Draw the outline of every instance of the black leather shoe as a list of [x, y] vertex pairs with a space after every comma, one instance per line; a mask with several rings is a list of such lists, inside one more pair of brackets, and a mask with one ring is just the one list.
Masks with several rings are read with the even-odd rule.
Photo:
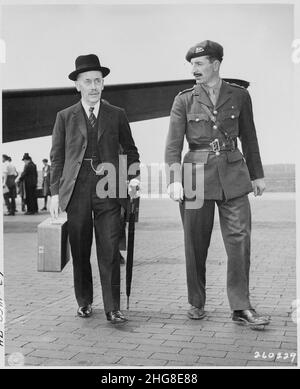
[[113, 324], [123, 323], [128, 321], [128, 319], [126, 319], [123, 313], [119, 311], [112, 311], [107, 313], [106, 314], [107, 320], [111, 322]]
[[248, 310], [239, 310], [233, 311], [232, 318], [233, 322], [237, 324], [248, 326], [256, 327], [257, 326], [267, 325], [270, 323], [270, 319], [264, 316], [258, 315], [254, 309], [250, 309]]
[[91, 304], [86, 305], [88, 306], [79, 307], [77, 311], [77, 315], [80, 317], [85, 318], [90, 317], [92, 314], [92, 308]]
[[190, 319], [197, 320], [203, 319], [206, 315], [203, 308], [198, 308], [193, 306], [188, 310], [187, 315]]

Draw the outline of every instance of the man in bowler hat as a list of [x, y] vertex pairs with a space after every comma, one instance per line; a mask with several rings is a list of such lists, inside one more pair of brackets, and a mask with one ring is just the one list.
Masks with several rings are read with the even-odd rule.
[[[176, 96], [171, 112], [170, 123], [165, 152], [165, 161], [168, 167], [174, 166], [173, 175], [169, 177], [168, 193], [172, 199], [179, 202], [184, 231], [188, 295], [188, 300], [191, 306], [187, 313], [189, 319], [201, 319], [205, 316], [206, 284], [205, 265], [213, 227], [215, 204], [218, 206], [221, 230], [228, 258], [227, 271], [227, 292], [233, 321], [238, 324], [253, 326], [261, 326], [269, 323], [269, 319], [258, 314], [251, 305], [249, 295], [250, 246], [251, 218], [248, 194], [253, 191], [255, 196], [261, 196], [265, 189], [264, 175], [253, 117], [251, 99], [247, 90], [237, 85], [228, 83], [220, 78], [219, 70], [223, 57], [223, 47], [215, 42], [207, 40], [190, 47], [186, 55], [186, 60], [191, 63], [192, 73], [196, 80], [196, 84], [193, 88], [183, 91]], [[194, 184], [200, 176], [198, 191], [203, 202], [193, 208], [191, 196], [187, 198], [187, 183], [180, 167], [184, 135], [189, 143], [189, 150], [184, 158], [183, 173], [189, 164], [192, 177]], [[241, 142], [243, 155], [237, 147], [237, 137]]]
[[32, 215], [38, 213], [38, 204], [37, 199], [36, 192], [38, 177], [37, 168], [35, 164], [33, 163], [32, 159], [28, 153], [24, 153], [22, 160], [23, 160], [25, 165], [22, 173], [17, 181], [24, 184], [25, 194], [25, 201], [27, 208], [25, 215]]
[[[67, 212], [68, 228], [73, 264], [75, 294], [78, 305], [77, 315], [84, 318], [92, 315], [93, 292], [92, 275], [90, 259], [94, 225], [97, 256], [100, 275], [104, 308], [107, 320], [114, 324], [128, 321], [120, 310], [120, 274], [119, 247], [121, 196], [119, 192], [119, 145], [121, 145], [127, 158], [127, 167], [130, 174], [124, 178], [125, 187], [127, 196], [127, 181], [129, 191], [133, 197], [137, 195], [137, 188], [139, 184], [139, 154], [135, 145], [127, 118], [124, 110], [110, 104], [101, 98], [101, 94], [104, 87], [104, 78], [110, 73], [110, 69], [101, 65], [98, 57], [93, 54], [79, 56], [75, 62], [75, 70], [69, 74], [69, 79], [75, 82], [76, 89], [81, 95], [81, 100], [74, 105], [58, 112], [52, 136], [50, 187], [51, 195], [50, 211], [53, 218], [57, 217], [59, 208]], [[99, 188], [108, 173], [106, 169], [108, 165], [113, 167], [116, 173], [112, 194], [115, 190], [116, 195], [107, 194]], [[107, 189], [112, 182], [108, 182], [104, 185]]]
[[43, 162], [42, 175], [42, 190], [44, 198], [44, 207], [40, 210], [42, 211], [46, 211], [47, 209], [48, 196], [50, 196], [50, 166], [48, 163], [48, 159], [45, 158], [41, 161]]

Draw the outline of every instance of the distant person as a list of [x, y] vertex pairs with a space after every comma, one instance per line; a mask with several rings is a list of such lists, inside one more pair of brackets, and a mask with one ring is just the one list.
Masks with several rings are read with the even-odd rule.
[[78, 56], [75, 62], [76, 69], [69, 74], [69, 79], [75, 82], [76, 89], [81, 95], [81, 100], [74, 105], [58, 112], [52, 135], [51, 164], [51, 200], [50, 211], [53, 218], [58, 216], [59, 207], [67, 213], [69, 238], [73, 260], [73, 267], [75, 294], [78, 305], [77, 315], [82, 318], [86, 318], [92, 315], [93, 291], [93, 281], [90, 261], [91, 247], [93, 239], [93, 228], [95, 233], [98, 265], [100, 274], [104, 309], [107, 320], [112, 324], [127, 322], [126, 316], [120, 311], [120, 263], [118, 253], [119, 246], [121, 197], [119, 193], [109, 196], [97, 190], [105, 180], [105, 168], [101, 163], [109, 164], [116, 173], [116, 182], [110, 183], [116, 190], [120, 179], [124, 185], [128, 179], [128, 188], [134, 198], [137, 193], [139, 183], [138, 176], [140, 171], [134, 171], [123, 179], [119, 173], [119, 143], [121, 144], [127, 157], [127, 168], [139, 167], [139, 155], [132, 136], [130, 127], [124, 110], [111, 104], [100, 98], [104, 87], [104, 78], [109, 74], [110, 70], [100, 65], [99, 58], [94, 54]]
[[[192, 73], [196, 81], [196, 86], [179, 93], [175, 98], [171, 112], [169, 130], [166, 144], [165, 161], [168, 166], [175, 168], [168, 187], [169, 194], [172, 199], [179, 202], [184, 231], [185, 250], [189, 309], [186, 315], [191, 319], [201, 319], [205, 317], [206, 285], [206, 262], [214, 221], [215, 205], [219, 211], [220, 225], [227, 254], [227, 293], [234, 323], [252, 326], [263, 326], [269, 323], [269, 318], [259, 315], [253, 308], [250, 301], [249, 288], [251, 217], [251, 213], [248, 194], [253, 191], [255, 196], [261, 196], [265, 189], [264, 176], [254, 122], [250, 95], [246, 89], [235, 84], [230, 84], [221, 79], [219, 71], [223, 56], [223, 47], [215, 42], [207, 40], [190, 47], [186, 55], [186, 60], [191, 63]], [[198, 187], [203, 204], [192, 208], [192, 198], [187, 199], [188, 187], [186, 177], [187, 173], [194, 183], [201, 177]], [[189, 150], [184, 159], [184, 175], [180, 168], [182, 150], [185, 136], [189, 144]], [[243, 155], [237, 147], [237, 137], [241, 142]], [[186, 171], [190, 166], [190, 173]]]
[[3, 184], [5, 185], [6, 189], [6, 193], [4, 193], [4, 198], [7, 209], [8, 212], [4, 215], [9, 216], [14, 216], [16, 211], [16, 203], [15, 201], [17, 193], [16, 192], [16, 182], [15, 182], [18, 175], [17, 171], [15, 167], [12, 163], [12, 161], [10, 157], [5, 154], [2, 155], [3, 167]]
[[25, 190], [25, 185], [24, 181], [17, 180], [16, 182], [17, 188], [17, 194], [20, 196], [21, 200], [21, 210], [22, 212], [26, 212], [26, 207]]
[[23, 182], [25, 191], [25, 201], [27, 209], [24, 215], [32, 215], [38, 213], [38, 206], [36, 192], [38, 176], [37, 172], [37, 168], [28, 153], [25, 153], [22, 159], [25, 165], [22, 173], [18, 181]]
[[47, 209], [47, 204], [48, 196], [50, 196], [50, 166], [48, 163], [48, 159], [44, 158], [42, 161], [44, 165], [42, 169], [42, 180], [43, 178], [42, 185], [42, 190], [44, 198], [44, 207], [40, 210], [42, 211], [46, 211]]

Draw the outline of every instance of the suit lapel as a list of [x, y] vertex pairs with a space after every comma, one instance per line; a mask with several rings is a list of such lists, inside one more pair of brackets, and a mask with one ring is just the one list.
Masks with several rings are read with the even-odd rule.
[[219, 96], [216, 105], [216, 109], [217, 109], [223, 105], [224, 103], [230, 99], [232, 92], [231, 88], [230, 87], [227, 82], [223, 81], [221, 86]]
[[[110, 121], [110, 111], [106, 103], [102, 101], [101, 102], [99, 111], [98, 130], [98, 137], [97, 135], [98, 142], [108, 126]], [[74, 128], [79, 128], [80, 131], [85, 139], [87, 139], [87, 130], [86, 121], [84, 115], [83, 108], [81, 102], [78, 102], [75, 106], [73, 112], [75, 124], [74, 122]]]
[[101, 100], [99, 112], [98, 129], [98, 136], [97, 138], [99, 143], [101, 137], [107, 128], [109, 124], [110, 118], [110, 112], [108, 107], [106, 103]]
[[81, 102], [78, 102], [75, 107], [73, 112], [74, 116], [75, 124], [75, 128], [79, 128], [80, 131], [85, 139], [87, 139], [87, 129], [86, 122], [84, 116], [83, 108]]
[[210, 99], [207, 94], [201, 86], [202, 85], [197, 84], [194, 89], [194, 91], [193, 93], [199, 103], [203, 104], [209, 107], [213, 107], [213, 105]]

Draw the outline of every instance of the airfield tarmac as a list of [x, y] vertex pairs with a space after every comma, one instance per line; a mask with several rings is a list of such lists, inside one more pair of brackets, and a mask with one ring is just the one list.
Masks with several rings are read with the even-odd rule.
[[124, 325], [114, 326], [107, 322], [103, 310], [99, 276], [94, 246], [92, 252], [92, 261], [94, 284], [94, 315], [88, 319], [82, 319], [76, 316], [77, 306], [73, 291], [72, 264], [68, 264], [62, 273], [42, 273], [36, 271], [37, 255], [37, 225], [50, 215], [46, 212], [31, 216], [25, 216], [20, 212], [14, 217], [4, 217], [4, 264], [6, 319], [5, 346], [7, 366], [111, 366], [115, 367], [134, 366], [164, 367], [245, 366], [296, 367], [297, 337], [294, 308], [296, 297], [296, 256], [295, 193], [278, 194], [266, 193], [261, 199], [250, 196], [253, 223], [250, 286], [252, 303], [258, 312], [272, 316], [271, 324], [263, 330], [257, 331], [235, 325], [231, 321], [230, 312], [226, 294], [226, 257], [217, 216], [207, 263], [207, 317], [200, 321], [191, 321], [185, 316], [188, 309], [182, 227], [177, 204], [167, 199], [141, 199], [140, 220], [136, 226], [135, 250], [132, 288], [130, 302], [130, 310], [126, 312], [125, 280], [125, 266], [121, 266], [122, 282], [121, 304], [130, 321]]

